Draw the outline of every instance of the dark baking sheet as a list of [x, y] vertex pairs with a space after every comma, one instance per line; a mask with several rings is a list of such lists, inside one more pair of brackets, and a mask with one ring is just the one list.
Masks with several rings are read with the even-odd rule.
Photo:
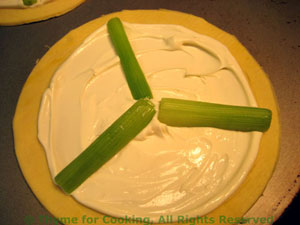
[[[281, 154], [275, 173], [264, 194], [258, 202], [247, 215], [261, 215], [279, 217], [299, 190], [300, 176], [299, 162], [300, 158], [299, 152], [300, 128], [300, 104], [299, 100], [300, 90], [300, 1], [274, 0], [257, 0], [253, 1], [239, 0], [216, 1], [210, 0], [162, 0], [158, 1], [140, 0], [89, 0], [82, 5], [65, 15], [45, 21], [25, 25], [9, 27], [0, 27], [0, 145], [0, 178], [1, 182], [0, 195], [0, 224], [28, 224], [25, 219], [29, 216], [37, 220], [32, 224], [48, 224], [38, 222], [37, 218], [41, 215], [50, 215], [37, 200], [26, 183], [19, 168], [14, 151], [12, 125], [12, 120], [19, 95], [26, 80], [37, 61], [45, 54], [50, 47], [72, 29], [102, 15], [125, 9], [157, 9], [161, 8], [175, 10], [192, 14], [203, 18], [222, 29], [236, 36], [249, 51], [268, 74], [276, 92], [280, 106], [282, 127]], [[292, 205], [276, 224], [285, 224], [298, 221], [296, 209], [299, 204], [299, 197], [294, 200]]]

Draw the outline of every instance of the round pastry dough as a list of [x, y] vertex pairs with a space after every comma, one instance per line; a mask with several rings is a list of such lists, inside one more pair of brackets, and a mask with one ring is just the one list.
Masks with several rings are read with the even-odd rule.
[[5, 8], [0, 9], [0, 25], [5, 26], [10, 26], [17, 25], [34, 22], [44, 20], [62, 15], [70, 11], [78, 6], [86, 0], [52, 0], [52, 1], [36, 7], [28, 8]]
[[249, 53], [239, 42], [235, 37], [221, 30], [202, 19], [188, 14], [165, 10], [138, 10], [134, 11], [123, 11], [107, 15], [92, 21], [72, 31], [54, 45], [40, 61], [33, 70], [25, 84], [19, 99], [13, 123], [16, 154], [22, 171], [27, 182], [36, 196], [40, 201], [56, 218], [67, 217], [77, 217], [80, 225], [82, 216], [98, 218], [94, 224], [103, 224], [103, 215], [82, 205], [76, 201], [70, 196], [65, 195], [53, 182], [49, 171], [44, 150], [40, 144], [37, 137], [37, 123], [40, 104], [44, 91], [48, 86], [53, 75], [56, 70], [81, 43], [86, 37], [113, 17], [120, 17], [122, 20], [133, 23], [156, 24], [178, 24], [194, 31], [214, 38], [226, 45], [232, 54], [237, 60], [246, 75], [259, 106], [271, 109], [273, 114], [272, 122], [269, 130], [264, 133], [260, 145], [260, 149], [252, 169], [243, 183], [236, 192], [219, 207], [207, 215], [209, 217], [214, 217], [217, 222], [220, 215], [228, 217], [241, 217], [255, 202], [261, 195], [266, 185], [272, 174], [278, 157], [279, 150], [280, 128], [278, 109], [276, 98], [269, 80], [267, 76]]

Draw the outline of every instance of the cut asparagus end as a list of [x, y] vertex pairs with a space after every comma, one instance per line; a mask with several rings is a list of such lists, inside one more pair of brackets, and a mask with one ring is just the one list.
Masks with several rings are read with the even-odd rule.
[[265, 132], [270, 126], [272, 116], [272, 112], [268, 109], [251, 107], [237, 106], [226, 105], [186, 100], [167, 98], [163, 98], [160, 103], [158, 117], [159, 121], [170, 126], [185, 127], [212, 127], [230, 130], [245, 131], [258, 131]]
[[138, 134], [147, 126], [152, 119], [155, 113], [154, 104], [148, 100], [140, 99], [120, 117], [107, 129], [85, 150], [67, 166], [55, 177], [55, 181], [66, 193], [70, 194], [90, 176], [122, 149], [125, 146]]
[[141, 98], [147, 98], [151, 99], [153, 96], [150, 88], [147, 82], [143, 72], [138, 62], [132, 49], [121, 21], [119, 18], [113, 18], [108, 21], [107, 26], [108, 32], [110, 36], [113, 45], [120, 59], [121, 65], [123, 70], [129, 87], [133, 98], [137, 100]]

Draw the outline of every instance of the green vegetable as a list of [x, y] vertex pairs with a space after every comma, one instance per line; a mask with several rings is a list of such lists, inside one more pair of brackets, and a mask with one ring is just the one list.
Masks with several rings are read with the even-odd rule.
[[184, 127], [212, 127], [230, 130], [245, 131], [265, 131], [269, 128], [272, 116], [272, 111], [263, 108], [247, 107], [226, 105], [202, 102], [184, 100], [167, 98], [163, 98], [160, 103], [158, 117], [159, 121], [171, 126]]
[[79, 186], [90, 176], [109, 160], [133, 139], [139, 132], [143, 130], [152, 119], [155, 113], [154, 105], [148, 100], [140, 99], [119, 118], [106, 130], [84, 151], [66, 167], [55, 177], [55, 181], [65, 192], [69, 194]]
[[33, 4], [37, 3], [37, 0], [23, 0], [23, 4], [27, 6], [33, 5]]
[[112, 18], [107, 22], [107, 27], [111, 40], [118, 55], [128, 84], [132, 95], [134, 99], [147, 98], [152, 99], [152, 94], [143, 72], [138, 62], [132, 49], [121, 21], [119, 18]]

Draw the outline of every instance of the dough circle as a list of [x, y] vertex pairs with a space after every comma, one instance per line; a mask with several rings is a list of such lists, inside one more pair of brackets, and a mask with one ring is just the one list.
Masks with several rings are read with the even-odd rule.
[[0, 8], [0, 26], [8, 26], [19, 25], [44, 20], [62, 15], [72, 10], [84, 2], [86, 0], [54, 0], [43, 5], [35, 7], [29, 8]]
[[70, 32], [53, 46], [38, 63], [33, 70], [27, 80], [24, 86], [18, 102], [13, 123], [15, 150], [20, 167], [27, 182], [38, 199], [53, 216], [57, 218], [70, 218], [77, 217], [80, 225], [82, 216], [99, 218], [95, 224], [103, 224], [103, 214], [97, 212], [80, 204], [71, 197], [64, 194], [52, 181], [48, 167], [45, 152], [38, 140], [37, 135], [37, 122], [41, 98], [43, 93], [48, 86], [53, 75], [56, 70], [81, 43], [88, 35], [107, 22], [110, 18], [118, 16], [125, 21], [134, 23], [157, 24], [178, 24], [199, 33], [213, 37], [226, 45], [232, 54], [237, 60], [245, 74], [248, 80], [259, 106], [271, 109], [273, 114], [271, 126], [269, 130], [263, 134], [258, 155], [250, 172], [243, 183], [233, 195], [220, 206], [206, 216], [210, 217], [214, 217], [217, 222], [220, 215], [228, 217], [240, 217], [244, 215], [261, 195], [268, 181], [271, 177], [279, 154], [280, 124], [279, 119], [279, 111], [274, 92], [270, 82], [267, 76], [255, 60], [235, 37], [210, 24], [203, 19], [195, 16], [179, 12], [164, 10], [135, 10], [112, 13], [94, 20]]

